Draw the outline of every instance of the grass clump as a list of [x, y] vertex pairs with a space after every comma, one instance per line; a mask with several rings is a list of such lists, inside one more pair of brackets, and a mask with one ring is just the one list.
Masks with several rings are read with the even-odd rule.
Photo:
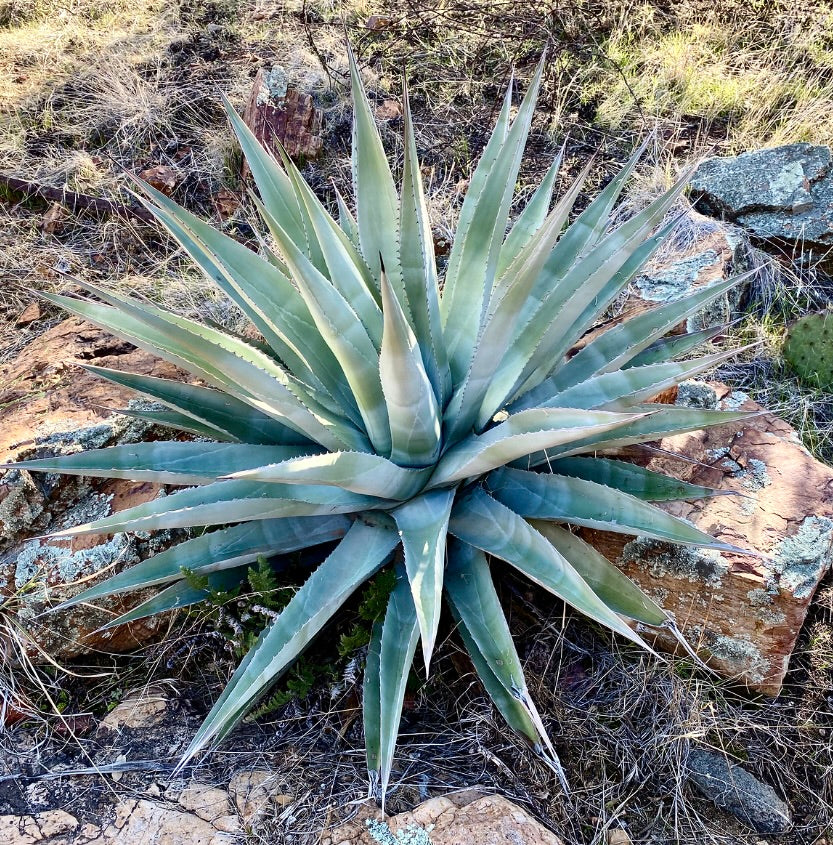
[[589, 85], [583, 86], [583, 98], [595, 104], [597, 118], [602, 125], [621, 130], [635, 119], [657, 116], [672, 121], [698, 119], [704, 122], [704, 134], [722, 138], [728, 150], [737, 152], [760, 146], [773, 146], [800, 141], [823, 144], [833, 135], [833, 14], [820, 12], [802, 25], [781, 29], [751, 26], [740, 28], [714, 16], [698, 20], [694, 11], [670, 28], [635, 25], [629, 18], [604, 41], [602, 49], [607, 62], [587, 70]]

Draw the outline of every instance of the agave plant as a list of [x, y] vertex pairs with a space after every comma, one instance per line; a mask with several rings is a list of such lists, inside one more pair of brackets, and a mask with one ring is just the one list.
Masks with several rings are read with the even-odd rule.
[[109, 624], [114, 625], [203, 600], [207, 593], [188, 575], [196, 572], [214, 590], [238, 584], [261, 555], [279, 565], [300, 548], [323, 546], [317, 567], [244, 658], [180, 761], [220, 742], [362, 583], [390, 564], [397, 576], [384, 616], [373, 627], [364, 678], [364, 718], [368, 771], [386, 793], [407, 679], [418, 643], [428, 672], [444, 599], [484, 687], [506, 721], [564, 776], [533, 701], [493, 583], [490, 567], [508, 564], [593, 620], [645, 646], [627, 619], [651, 627], [674, 625], [660, 607], [566, 526], [585, 526], [709, 548], [736, 550], [651, 504], [655, 501], [709, 496], [715, 493], [610, 457], [619, 447], [737, 419], [737, 413], [647, 404], [657, 393], [717, 364], [723, 353], [677, 361], [711, 336], [710, 331], [663, 337], [675, 326], [737, 283], [723, 280], [593, 335], [576, 354], [569, 354], [670, 232], [662, 223], [686, 183], [682, 181], [620, 225], [611, 225], [614, 208], [639, 152], [568, 227], [571, 210], [589, 171], [585, 169], [550, 210], [560, 154], [536, 192], [510, 225], [514, 188], [544, 66], [543, 59], [513, 121], [511, 83], [494, 131], [472, 175], [442, 282], [438, 273], [406, 89], [404, 93], [404, 159], [398, 191], [352, 54], [354, 214], [339, 196], [336, 222], [285, 155], [280, 162], [264, 150], [228, 103], [226, 108], [260, 194], [253, 199], [272, 239], [257, 254], [146, 186], [146, 206], [197, 264], [244, 313], [261, 337], [248, 340], [128, 296], [82, 284], [92, 298], [49, 295], [47, 299], [190, 372], [200, 383], [186, 383], [94, 367], [86, 369], [160, 403], [140, 416], [198, 437], [125, 445], [16, 464], [17, 468], [179, 485], [185, 489], [53, 536], [215, 526], [86, 590], [60, 607], [138, 588], [164, 586], [160, 593]]

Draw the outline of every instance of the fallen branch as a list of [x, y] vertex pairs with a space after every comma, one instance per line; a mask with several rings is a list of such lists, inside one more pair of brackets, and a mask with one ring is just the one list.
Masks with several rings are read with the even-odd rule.
[[0, 185], [12, 193], [23, 195], [23, 199], [38, 198], [51, 202], [56, 202], [74, 212], [89, 211], [96, 215], [112, 215], [128, 219], [137, 219], [148, 223], [153, 221], [153, 216], [145, 207], [128, 205], [115, 201], [79, 193], [62, 188], [57, 188], [36, 183], [0, 172]]

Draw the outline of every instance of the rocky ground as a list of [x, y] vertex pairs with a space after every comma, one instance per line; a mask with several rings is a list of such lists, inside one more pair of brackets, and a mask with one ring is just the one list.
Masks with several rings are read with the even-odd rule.
[[[40, 614], [98, 574], [127, 564], [177, 537], [42, 539], [53, 527], [164, 495], [158, 486], [0, 473], [0, 623], [4, 644], [0, 674], [0, 835], [16, 845], [269, 841], [290, 843], [457, 842], [575, 843], [682, 842], [825, 844], [833, 835], [833, 582], [833, 402], [829, 390], [802, 382], [784, 363], [780, 347], [787, 322], [833, 303], [828, 252], [833, 244], [833, 180], [829, 148], [805, 143], [737, 157], [734, 117], [687, 116], [658, 122], [653, 165], [643, 168], [621, 211], [632, 214], [679, 164], [714, 143], [722, 155], [698, 169], [677, 236], [608, 315], [610, 321], [740, 269], [759, 268], [742, 295], [719, 303], [689, 329], [737, 321], [716, 343], [763, 345], [664, 401], [769, 410], [750, 423], [677, 438], [633, 459], [732, 494], [672, 509], [704, 529], [765, 557], [684, 553], [624, 536], [588, 536], [675, 613], [688, 638], [718, 674], [706, 674], [682, 654], [655, 662], [604, 635], [509, 575], [500, 588], [532, 686], [571, 781], [570, 797], [492, 713], [448, 627], [431, 682], [416, 681], [408, 698], [385, 827], [367, 802], [358, 689], [351, 659], [319, 645], [275, 706], [198, 765], [175, 775], [172, 766], [238, 659], [234, 609], [145, 620], [102, 633], [97, 628], [136, 599], [55, 615]], [[588, 14], [579, 2], [546, 19], [505, 5], [390, 4], [368, 9], [346, 4], [194, 3], [83, 4], [52, 22], [35, 1], [0, 7], [2, 101], [11, 120], [0, 141], [2, 196], [0, 323], [0, 461], [153, 438], [157, 432], [126, 414], [132, 397], [77, 367], [92, 364], [177, 378], [176, 370], [78, 320], [66, 320], [32, 292], [72, 288], [72, 275], [121, 285], [191, 314], [233, 326], [238, 318], [138, 211], [124, 189], [123, 166], [244, 241], [254, 243], [239, 161], [216, 103], [220, 89], [241, 109], [262, 87], [293, 88], [294, 125], [282, 105], [254, 116], [306, 149], [305, 177], [330, 200], [329, 180], [346, 183], [350, 113], [344, 96], [341, 15], [363, 63], [386, 142], [395, 150], [401, 121], [397, 81], [400, 60], [408, 59], [422, 161], [431, 183], [435, 237], [440, 253], [452, 235], [462, 181], [482, 144], [510, 64], [525, 78], [547, 37], [555, 38], [556, 56], [536, 121], [520, 193], [534, 183], [569, 130], [567, 173], [573, 173], [599, 148], [590, 194], [645, 130], [644, 116], [612, 127], [603, 95], [584, 101], [562, 83], [574, 63], [599, 57], [592, 40], [617, 35], [608, 10]], [[353, 631], [358, 608], [351, 606], [332, 637]], [[758, 145], [819, 139], [770, 133]], [[75, 47], [55, 46], [50, 25]], [[786, 31], [778, 18], [755, 24]]]

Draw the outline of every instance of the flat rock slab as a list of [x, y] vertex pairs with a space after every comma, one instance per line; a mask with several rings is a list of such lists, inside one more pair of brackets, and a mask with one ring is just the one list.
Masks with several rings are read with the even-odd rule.
[[236, 845], [242, 841], [242, 837], [220, 831], [199, 816], [147, 800], [125, 800], [117, 804], [113, 821], [100, 827], [92, 824], [81, 824], [74, 816], [61, 810], [51, 810], [29, 816], [0, 816], [0, 840], [6, 845]]
[[[658, 446], [668, 454], [655, 452], [645, 466], [689, 482], [737, 493], [689, 502], [662, 503], [662, 507], [725, 542], [760, 553], [764, 558], [684, 547], [607, 532], [585, 532], [585, 536], [667, 610], [673, 612], [686, 637], [702, 657], [721, 674], [746, 683], [750, 688], [774, 695], [780, 690], [793, 649], [815, 590], [833, 562], [833, 468], [814, 459], [800, 443], [794, 429], [770, 413], [762, 413], [745, 421], [663, 439]], [[677, 402], [732, 409], [762, 410], [745, 396], [719, 384], [684, 383]], [[658, 644], [673, 650], [673, 639], [660, 634]]]
[[376, 845], [381, 842], [404, 843], [411, 845], [538, 845], [563, 845], [561, 840], [523, 809], [499, 795], [484, 795], [471, 789], [463, 792], [428, 800], [413, 810], [391, 817], [384, 817], [374, 805], [363, 805], [355, 818], [345, 825], [322, 833], [321, 845]]
[[[34, 539], [38, 535], [94, 519], [156, 498], [162, 487], [148, 483], [0, 471], [0, 596], [14, 597], [19, 618], [38, 647], [30, 655], [36, 661], [47, 655], [64, 661], [96, 649], [123, 651], [135, 649], [164, 629], [164, 618], [152, 618], [94, 634], [115, 613], [125, 612], [135, 601], [114, 596], [102, 613], [86, 606], [39, 619], [42, 610], [82, 590], [81, 581], [96, 572], [137, 562], [148, 549], [134, 535], [80, 536], [64, 540]], [[0, 405], [3, 409], [3, 425], [0, 431], [0, 462], [49, 456], [141, 440], [152, 435], [150, 424], [114, 413], [114, 409], [124, 407], [137, 395], [82, 370], [77, 364], [87, 363], [162, 377], [179, 378], [182, 371], [78, 319], [71, 317], [35, 338], [17, 357], [0, 365]], [[147, 541], [154, 547], [164, 536]]]
[[691, 181], [690, 189], [699, 209], [741, 225], [757, 238], [795, 245], [804, 250], [827, 251], [833, 248], [833, 177], [830, 147], [798, 143], [780, 147], [749, 152], [733, 157], [717, 157], [708, 159], [699, 167]]
[[48, 330], [28, 344], [15, 358], [0, 364], [0, 405], [3, 409], [3, 425], [0, 431], [0, 461], [12, 460], [20, 449], [33, 443], [36, 438], [101, 423], [112, 415], [113, 409], [126, 406], [137, 394], [106, 381], [82, 369], [79, 365], [88, 364], [167, 378], [183, 376], [177, 368], [77, 318], [69, 318]]

